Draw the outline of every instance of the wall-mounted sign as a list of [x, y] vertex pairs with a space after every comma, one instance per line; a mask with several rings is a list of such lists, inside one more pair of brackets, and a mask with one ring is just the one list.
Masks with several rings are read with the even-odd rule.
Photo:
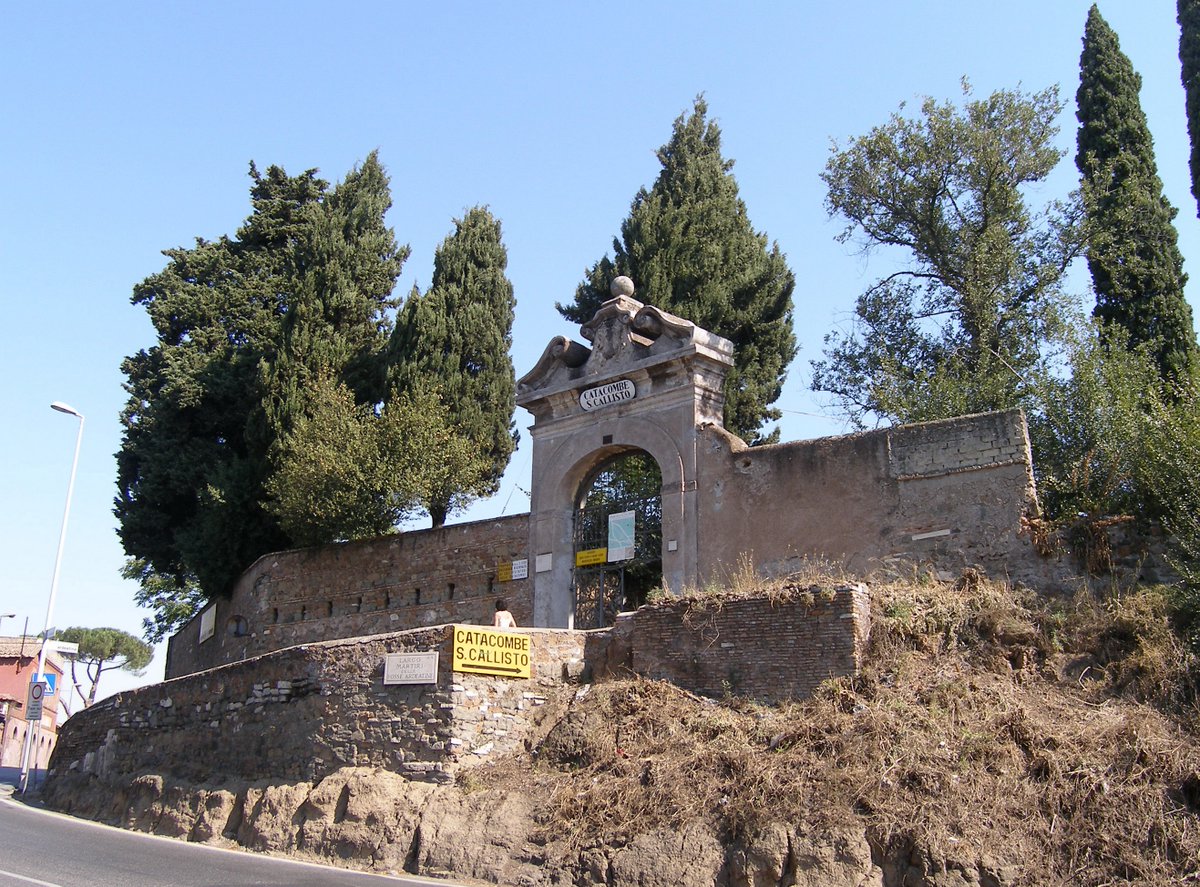
[[537, 573], [547, 572], [553, 569], [553, 557], [552, 553], [544, 553], [536, 556], [535, 563], [535, 569]]
[[521, 559], [510, 562], [502, 562], [497, 565], [497, 581], [504, 582], [528, 578], [528, 559]]
[[199, 632], [199, 642], [203, 642], [213, 636], [215, 632], [216, 604], [210, 606], [202, 612], [200, 619]]
[[437, 683], [439, 653], [435, 651], [410, 653], [390, 653], [385, 656], [383, 683], [387, 685]]
[[499, 676], [529, 678], [531, 657], [530, 636], [526, 634], [500, 631], [472, 626], [454, 625], [453, 632], [452, 671]]
[[635, 511], [630, 511], [608, 515], [608, 562], [614, 562], [628, 560], [634, 557], [635, 551]]
[[585, 411], [590, 411], [617, 403], [633, 400], [636, 396], [636, 389], [633, 381], [625, 379], [609, 383], [583, 391], [579, 396], [580, 407]]
[[608, 548], [595, 548], [595, 549], [576, 551], [575, 566], [580, 567], [606, 563], [608, 559]]

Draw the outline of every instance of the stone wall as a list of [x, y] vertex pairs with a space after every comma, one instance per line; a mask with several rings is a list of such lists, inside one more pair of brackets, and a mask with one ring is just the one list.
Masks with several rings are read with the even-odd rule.
[[199, 614], [169, 640], [165, 676], [173, 678], [297, 644], [370, 635], [451, 622], [491, 624], [496, 598], [504, 597], [520, 625], [532, 624], [530, 580], [500, 581], [497, 565], [525, 557], [528, 538], [528, 514], [386, 536], [373, 539], [270, 554], [259, 559], [240, 577], [230, 597], [215, 599], [214, 634], [201, 642]]
[[665, 680], [703, 695], [718, 697], [730, 694], [772, 703], [809, 697], [824, 680], [858, 674], [870, 630], [868, 591], [863, 584], [829, 589], [789, 589], [770, 597], [739, 599], [692, 598], [622, 616], [632, 620], [630, 660], [633, 672], [649, 678]]
[[[1056, 568], [1036, 555], [1022, 525], [1037, 508], [1025, 421], [1016, 410], [751, 449], [713, 424], [696, 430], [697, 485], [680, 494], [686, 505], [671, 526], [664, 522], [664, 552], [690, 547], [691, 579], [680, 590], [722, 583], [749, 564], [766, 576], [786, 576], [811, 558], [827, 558], [864, 577], [899, 561], [950, 576], [971, 565], [1014, 580], [1035, 581]], [[525, 559], [531, 578], [540, 552], [531, 550], [530, 515], [516, 516], [264, 556], [241, 576], [231, 596], [215, 600], [214, 636], [200, 642], [199, 616], [170, 639], [166, 674], [175, 677], [300, 643], [376, 634], [446, 622], [490, 624], [496, 597], [504, 596], [521, 625], [548, 624], [535, 618], [532, 579], [500, 582], [499, 564]], [[548, 553], [559, 573], [536, 573], [539, 582], [555, 581], [555, 599], [570, 597], [571, 535], [572, 506], [565, 515], [560, 548]]]
[[[869, 630], [869, 604], [865, 586], [831, 589], [788, 588], [758, 599], [705, 597], [666, 601], [620, 616], [615, 627], [596, 631], [520, 629], [531, 638], [531, 678], [515, 679], [450, 672], [452, 625], [296, 646], [247, 660], [115, 695], [74, 715], [64, 724], [51, 766], [54, 776], [125, 784], [142, 773], [197, 785], [213, 781], [315, 782], [344, 767], [375, 767], [418, 781], [447, 781], [462, 768], [523, 747], [535, 734], [546, 713], [564, 706], [577, 682], [635, 673], [717, 698], [732, 693], [770, 703], [807, 697], [824, 679], [857, 674]], [[387, 653], [438, 651], [440, 659], [437, 684], [385, 685], [382, 680]]]
[[[519, 747], [538, 719], [538, 710], [551, 694], [582, 669], [585, 639], [582, 633], [551, 630], [523, 630], [531, 636], [532, 660], [529, 680], [451, 673], [450, 626], [441, 627], [299, 646], [111, 697], [69, 718], [52, 766], [59, 771], [77, 770], [103, 777], [152, 772], [199, 784], [214, 777], [251, 781], [258, 779], [316, 781], [341, 766], [374, 766], [417, 779], [444, 780], [459, 765]], [[440, 654], [437, 684], [383, 685], [383, 670], [386, 653], [436, 651]]]
[[710, 492], [699, 521], [700, 583], [719, 581], [748, 561], [767, 575], [785, 575], [806, 558], [827, 558], [860, 575], [868, 575], [889, 560], [902, 559], [951, 572], [972, 564], [1013, 578], [1043, 570], [1022, 532], [1023, 519], [1037, 510], [1026, 426], [1020, 411], [1009, 411], [786, 444], [748, 448], [719, 428], [709, 426], [701, 437], [702, 475]]

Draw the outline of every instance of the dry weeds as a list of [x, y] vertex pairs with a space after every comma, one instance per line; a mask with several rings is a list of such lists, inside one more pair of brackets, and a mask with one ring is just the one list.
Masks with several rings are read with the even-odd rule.
[[623, 845], [638, 833], [697, 820], [709, 821], [733, 839], [779, 821], [797, 829], [858, 827], [885, 857], [972, 862], [989, 855], [1014, 866], [1021, 884], [1162, 884], [1200, 881], [1200, 735], [1195, 714], [1195, 662], [1171, 636], [1154, 591], [1100, 600], [1080, 597], [1053, 605], [968, 573], [956, 584], [898, 583], [872, 588], [875, 620], [869, 666], [857, 679], [828, 682], [814, 699], [778, 707], [702, 699], [665, 683], [631, 680], [585, 687], [521, 773], [508, 763], [485, 778], [497, 788], [514, 779], [544, 794], [541, 822], [545, 842], [571, 852], [600, 844]]

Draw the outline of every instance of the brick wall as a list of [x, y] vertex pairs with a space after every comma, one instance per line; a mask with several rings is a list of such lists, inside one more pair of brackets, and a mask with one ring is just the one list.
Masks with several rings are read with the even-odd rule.
[[169, 640], [165, 676], [172, 678], [301, 643], [371, 635], [451, 622], [490, 624], [496, 599], [504, 596], [520, 625], [532, 624], [531, 581], [500, 582], [498, 564], [526, 557], [528, 542], [528, 514], [391, 535], [379, 538], [270, 554], [261, 558], [240, 577], [230, 597], [215, 599], [214, 635], [201, 643], [199, 615]]
[[768, 597], [740, 599], [691, 598], [637, 611], [627, 616], [633, 623], [631, 634], [631, 665], [634, 672], [652, 679], [666, 680], [700, 694], [718, 697], [729, 694], [770, 702], [807, 698], [825, 680], [858, 673], [869, 632], [869, 598], [865, 586], [855, 585], [829, 589], [793, 589]]

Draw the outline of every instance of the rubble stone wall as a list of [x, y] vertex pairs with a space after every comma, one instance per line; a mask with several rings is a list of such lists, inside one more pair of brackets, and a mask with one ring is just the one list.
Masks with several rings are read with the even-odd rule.
[[[374, 766], [416, 779], [445, 780], [459, 762], [473, 762], [520, 746], [547, 697], [583, 668], [585, 634], [570, 631], [530, 630], [532, 657], [530, 679], [499, 678], [450, 672], [451, 627], [440, 627], [298, 646], [110, 697], [68, 719], [52, 766], [59, 771], [81, 771], [103, 777], [151, 772], [199, 783], [215, 778], [317, 781], [342, 766]], [[389, 652], [439, 652], [437, 684], [383, 685], [384, 659]]]

